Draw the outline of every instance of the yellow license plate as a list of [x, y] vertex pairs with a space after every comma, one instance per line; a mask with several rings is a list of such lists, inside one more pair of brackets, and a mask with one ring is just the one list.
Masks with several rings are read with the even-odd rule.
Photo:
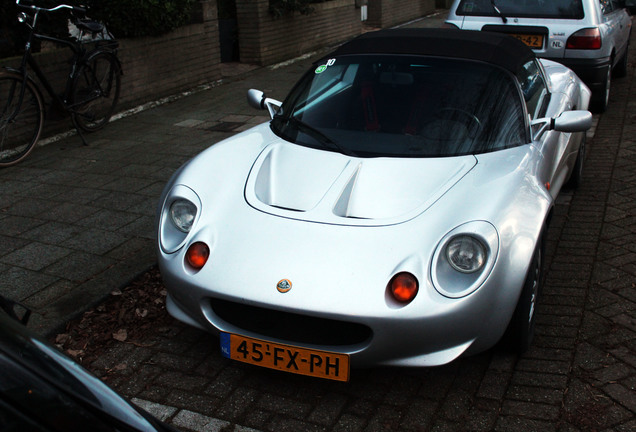
[[543, 41], [544, 37], [543, 35], [523, 34], [512, 34], [510, 35], [524, 42], [528, 46], [532, 48], [536, 48], [538, 49], [543, 47]]
[[345, 382], [349, 380], [349, 355], [345, 354], [309, 349], [287, 345], [279, 344], [227, 333], [221, 333], [220, 337], [221, 351], [224, 357], [254, 365], [287, 372]]

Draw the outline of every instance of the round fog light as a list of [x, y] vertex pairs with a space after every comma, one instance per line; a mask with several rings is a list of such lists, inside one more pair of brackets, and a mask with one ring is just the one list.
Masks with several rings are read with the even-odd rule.
[[190, 245], [186, 253], [186, 260], [189, 265], [193, 268], [197, 270], [201, 269], [206, 263], [209, 257], [210, 251], [209, 247], [205, 243], [201, 242], [196, 242]]
[[418, 280], [411, 274], [406, 272], [402, 272], [394, 275], [389, 284], [389, 289], [394, 299], [401, 303], [409, 303], [414, 299], [418, 292]]

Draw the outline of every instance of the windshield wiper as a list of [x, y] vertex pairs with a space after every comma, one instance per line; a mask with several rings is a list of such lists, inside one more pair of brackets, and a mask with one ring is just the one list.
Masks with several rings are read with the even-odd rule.
[[495, 0], [491, 0], [491, 4], [494, 10], [497, 14], [502, 20], [504, 24], [507, 23], [507, 18], [503, 14], [496, 4], [496, 2]]
[[345, 155], [352, 156], [358, 156], [355, 152], [344, 148], [338, 144], [321, 131], [293, 116], [286, 117], [282, 116], [275, 116], [274, 119], [290, 124], [313, 138], [325, 147], [325, 148], [330, 147]]

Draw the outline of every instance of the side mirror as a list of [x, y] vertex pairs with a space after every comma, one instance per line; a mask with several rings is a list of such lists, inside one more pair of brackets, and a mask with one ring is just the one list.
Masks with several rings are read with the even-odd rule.
[[573, 110], [564, 112], [556, 118], [543, 118], [534, 120], [530, 123], [533, 130], [533, 139], [538, 139], [545, 131], [552, 130], [563, 132], [584, 132], [591, 128], [592, 124], [592, 115], [589, 111], [583, 110]]
[[254, 89], [249, 89], [247, 93], [247, 98], [248, 104], [252, 107], [256, 109], [264, 109], [265, 94], [261, 91]]
[[265, 93], [259, 90], [253, 89], [249, 89], [247, 93], [247, 100], [249, 105], [254, 108], [260, 110], [267, 109], [271, 118], [277, 113], [282, 103], [276, 100], [272, 99], [266, 97]]

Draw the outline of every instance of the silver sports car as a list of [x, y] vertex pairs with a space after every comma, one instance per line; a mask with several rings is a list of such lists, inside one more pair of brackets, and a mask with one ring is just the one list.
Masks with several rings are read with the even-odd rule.
[[178, 170], [161, 195], [157, 221], [159, 265], [168, 290], [168, 312], [185, 323], [218, 333], [224, 357], [280, 370], [338, 380], [348, 380], [351, 365], [439, 366], [490, 347], [503, 337], [519, 352], [529, 348], [543, 273], [544, 239], [558, 192], [567, 181], [575, 185], [582, 177], [586, 130], [591, 126], [590, 91], [567, 67], [538, 58], [524, 43], [502, 34], [441, 29], [418, 29], [370, 32], [343, 45], [317, 63], [299, 81], [282, 104], [253, 89], [248, 92], [249, 104], [269, 111], [272, 120], [210, 147]]

